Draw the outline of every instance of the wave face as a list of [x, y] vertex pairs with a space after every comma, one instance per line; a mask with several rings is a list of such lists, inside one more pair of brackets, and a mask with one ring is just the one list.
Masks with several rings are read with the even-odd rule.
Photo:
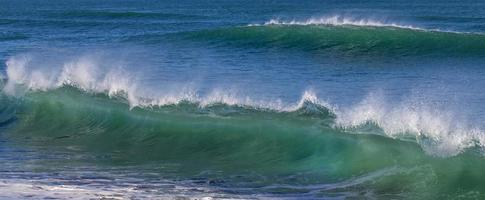
[[313, 52], [332, 53], [339, 55], [366, 56], [424, 56], [428, 55], [443, 56], [481, 56], [485, 54], [485, 35], [477, 33], [449, 32], [437, 30], [427, 30], [411, 26], [387, 23], [366, 19], [357, 20], [337, 16], [327, 18], [319, 18], [302, 21], [289, 21], [271, 20], [263, 24], [254, 24], [244, 27], [234, 27], [189, 33], [188, 37], [195, 40], [206, 41], [218, 44], [233, 45], [241, 47], [295, 49]]
[[[270, 185], [263, 184], [257, 189], [264, 193], [276, 190], [299, 191], [305, 195], [315, 192], [334, 192], [340, 195], [351, 191], [356, 187], [362, 187], [375, 192], [376, 197], [392, 194], [398, 195], [381, 183], [400, 181], [400, 185], [396, 187], [420, 198], [440, 193], [444, 196], [461, 194], [460, 190], [470, 190], [476, 186], [464, 185], [450, 188], [432, 184], [436, 182], [450, 183], [474, 181], [478, 185], [482, 184], [483, 170], [474, 167], [485, 163], [480, 153], [480, 141], [468, 147], [463, 140], [477, 140], [473, 137], [463, 138], [461, 145], [456, 137], [443, 140], [439, 139], [442, 126], [437, 125], [432, 129], [413, 130], [412, 127], [421, 128], [425, 125], [433, 127], [425, 116], [416, 116], [416, 121], [405, 121], [406, 116], [399, 116], [403, 124], [386, 124], [386, 116], [376, 117], [376, 113], [354, 109], [358, 113], [348, 119], [321, 105], [307, 95], [295, 109], [286, 111], [238, 104], [232, 105], [216, 101], [204, 105], [182, 99], [179, 103], [148, 107], [137, 107], [130, 109], [126, 99], [109, 97], [105, 94], [86, 93], [72, 86], [63, 86], [53, 90], [27, 92], [20, 101], [15, 97], [2, 96], [2, 127], [14, 125], [6, 135], [18, 143], [41, 150], [46, 142], [52, 149], [67, 148], [79, 154], [92, 154], [97, 161], [115, 164], [166, 162], [180, 164], [178, 176], [190, 176], [203, 170], [223, 171], [225, 177], [241, 174], [248, 170], [261, 175], [275, 178]], [[226, 179], [229, 185], [233, 180], [239, 183], [238, 189], [232, 188], [233, 192], [244, 193], [246, 187], [255, 187], [254, 183], [240, 182], [253, 175], [244, 175]], [[400, 138], [390, 134], [389, 129], [403, 132], [422, 131], [413, 133], [414, 138]], [[288, 185], [286, 174], [301, 173], [307, 174], [290, 179], [292, 184], [298, 183], [312, 186], [298, 187]], [[476, 163], [469, 166], [463, 166], [463, 162]], [[396, 130], [389, 126], [401, 128]]]

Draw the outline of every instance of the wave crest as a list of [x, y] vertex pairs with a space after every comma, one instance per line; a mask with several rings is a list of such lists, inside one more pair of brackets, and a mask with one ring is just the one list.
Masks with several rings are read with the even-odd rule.
[[[364, 18], [362, 19], [351, 17], [337, 15], [333, 15], [335, 16], [316, 18], [312, 18], [305, 20], [300, 21], [296, 20], [288, 20], [272, 19], [264, 23], [263, 25], [327, 25], [340, 26], [344, 25], [359, 26], [364, 26], [385, 27], [391, 27], [411, 29], [418, 30], [426, 30], [421, 28], [409, 25], [405, 25], [396, 23], [389, 23], [373, 19], [368, 19]], [[259, 24], [250, 24], [254, 26]]]
[[318, 105], [327, 108], [331, 108], [330, 104], [318, 99], [315, 93], [311, 90], [304, 91], [302, 98], [295, 104], [291, 104], [283, 103], [280, 99], [268, 100], [259, 100], [246, 96], [242, 96], [237, 93], [223, 90], [215, 88], [206, 95], [200, 95], [197, 90], [191, 87], [181, 86], [177, 91], [158, 95], [153, 95], [157, 92], [138, 86], [136, 77], [132, 75], [121, 66], [115, 66], [103, 67], [99, 61], [90, 57], [83, 57], [69, 61], [57, 67], [50, 66], [46, 68], [37, 66], [32, 61], [32, 57], [25, 55], [12, 57], [6, 62], [7, 68], [7, 83], [3, 90], [6, 93], [12, 95], [21, 95], [28, 91], [41, 91], [54, 90], [66, 86], [70, 86], [86, 92], [95, 93], [105, 93], [111, 97], [122, 96], [126, 98], [131, 108], [136, 107], [152, 107], [179, 104], [183, 102], [190, 102], [195, 103], [200, 107], [206, 107], [215, 104], [223, 104], [231, 106], [243, 106], [266, 110], [270, 110], [282, 112], [291, 112], [302, 108], [309, 104]]

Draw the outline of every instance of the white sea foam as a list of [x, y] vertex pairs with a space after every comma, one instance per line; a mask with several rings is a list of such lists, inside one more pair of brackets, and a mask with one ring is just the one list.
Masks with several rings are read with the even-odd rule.
[[[163, 193], [161, 193], [155, 190], [143, 190], [136, 187], [139, 185], [133, 184], [126, 184], [121, 186], [115, 185], [109, 185], [109, 187], [105, 187], [98, 185], [94, 185], [92, 186], [88, 184], [77, 185], [67, 184], [53, 185], [52, 182], [58, 183], [64, 181], [50, 178], [45, 181], [36, 181], [21, 179], [0, 179], [0, 199], [184, 199], [197, 200], [195, 199], [210, 200], [214, 198], [212, 197], [229, 198], [226, 194], [221, 194], [208, 188], [198, 187], [196, 191], [191, 186], [175, 185]], [[162, 185], [161, 188], [167, 188]]]

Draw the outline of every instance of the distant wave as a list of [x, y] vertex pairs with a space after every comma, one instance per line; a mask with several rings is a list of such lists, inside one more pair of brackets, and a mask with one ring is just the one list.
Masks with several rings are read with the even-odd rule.
[[[412, 26], [391, 23], [387, 23], [366, 19], [356, 20], [338, 17], [311, 19], [304, 21], [291, 21], [271, 20], [263, 24], [252, 24], [248, 26], [223, 28], [219, 29], [205, 30], [186, 33], [179, 33], [175, 36], [182, 36], [187, 39], [208, 43], [208, 45], [229, 46], [248, 48], [266, 48], [295, 49], [310, 52], [335, 55], [364, 56], [479, 56], [485, 55], [485, 35], [478, 33], [449, 32], [437, 30], [428, 30]], [[156, 38], [149, 37], [145, 41], [161, 42]]]
[[[273, 101], [263, 100], [246, 96], [233, 95], [229, 92], [215, 89], [209, 94], [202, 96], [195, 90], [182, 89], [174, 93], [168, 93], [154, 96], [143, 90], [131, 76], [122, 69], [116, 67], [105, 70], [101, 69], [96, 61], [85, 58], [65, 63], [60, 70], [45, 70], [32, 68], [31, 60], [25, 56], [11, 58], [7, 62], [7, 81], [2, 91], [7, 95], [33, 98], [34, 103], [39, 99], [49, 99], [53, 101], [64, 96], [82, 96], [85, 100], [86, 106], [94, 104], [96, 95], [104, 96], [109, 103], [105, 106], [128, 110], [142, 108], [147, 111], [153, 111], [165, 113], [213, 116], [230, 116], [236, 119], [246, 116], [252, 116], [248, 126], [252, 123], [259, 124], [259, 120], [276, 119], [290, 119], [312, 124], [317, 123], [323, 129], [331, 128], [334, 133], [377, 134], [392, 138], [415, 141], [427, 152], [434, 155], [443, 156], [456, 155], [470, 148], [485, 148], [485, 134], [483, 130], [469, 126], [462, 122], [455, 120], [453, 116], [448, 113], [424, 106], [418, 106], [404, 103], [387, 105], [385, 99], [373, 94], [356, 105], [344, 108], [340, 108], [320, 99], [312, 90], [304, 91], [299, 101], [294, 103], [287, 103], [277, 99]], [[51, 108], [47, 113], [53, 113], [57, 112], [55, 106]], [[62, 116], [55, 113], [54, 116], [39, 116], [49, 118]], [[122, 107], [116, 106], [121, 98]], [[61, 102], [68, 106], [69, 102]], [[103, 119], [90, 119], [95, 121]], [[244, 127], [247, 125], [236, 125]]]
[[346, 16], [336, 15], [332, 15], [334, 16], [316, 18], [312, 18], [305, 20], [290, 20], [272, 19], [261, 24], [250, 24], [247, 26], [258, 26], [281, 25], [299, 25], [303, 26], [310, 25], [316, 25], [339, 26], [349, 26], [372, 27], [380, 27], [395, 28], [417, 30], [422, 31], [441, 32], [463, 34], [472, 34], [485, 35], [480, 32], [468, 32], [458, 31], [439, 29], [434, 29], [421, 27], [402, 23], [398, 23], [386, 20], [382, 20], [370, 18], [358, 18]]

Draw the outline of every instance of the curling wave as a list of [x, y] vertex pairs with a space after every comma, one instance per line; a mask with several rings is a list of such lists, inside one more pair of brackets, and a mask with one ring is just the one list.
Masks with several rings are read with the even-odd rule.
[[[214, 90], [202, 96], [197, 90], [182, 89], [175, 93], [152, 95], [157, 93], [147, 91], [137, 85], [136, 79], [124, 72], [123, 68], [115, 67], [108, 69], [103, 69], [92, 60], [85, 58], [67, 63], [57, 70], [50, 70], [32, 68], [29, 58], [24, 56], [10, 58], [7, 62], [7, 80], [3, 89], [4, 93], [11, 96], [23, 96], [35, 103], [39, 98], [53, 101], [56, 96], [75, 93], [76, 97], [81, 95], [89, 106], [91, 99], [100, 95], [108, 97], [105, 101], [112, 103], [121, 102], [127, 106], [127, 110], [137, 109], [150, 110], [163, 113], [216, 116], [231, 116], [237, 118], [250, 116], [254, 118], [246, 125], [259, 124], [258, 120], [289, 119], [300, 121], [305, 124], [318, 124], [318, 127], [336, 132], [358, 134], [358, 133], [375, 134], [402, 140], [411, 140], [416, 142], [429, 154], [446, 157], [459, 154], [467, 150], [477, 148], [482, 150], [485, 146], [485, 135], [481, 129], [475, 128], [455, 119], [452, 113], [448, 113], [426, 106], [403, 102], [399, 104], [387, 105], [385, 98], [378, 95], [373, 94], [356, 105], [345, 108], [340, 108], [320, 99], [312, 90], [305, 91], [299, 101], [295, 103], [288, 103], [277, 99], [273, 101], [260, 100], [246, 96], [238, 96], [222, 90]], [[56, 118], [61, 115], [54, 106], [48, 113], [55, 113]], [[67, 107], [76, 102], [60, 102]], [[70, 122], [74, 125], [78, 126], [82, 122]], [[40, 118], [50, 118], [44, 115]], [[119, 107], [122, 111], [124, 106]], [[70, 131], [60, 131], [64, 133]]]

